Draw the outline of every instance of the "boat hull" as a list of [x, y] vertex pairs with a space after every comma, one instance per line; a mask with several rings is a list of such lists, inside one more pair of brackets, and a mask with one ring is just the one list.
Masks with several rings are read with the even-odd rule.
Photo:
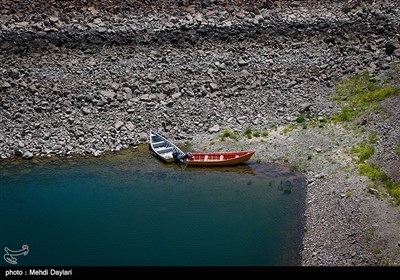
[[255, 151], [242, 151], [238, 152], [219, 152], [191, 153], [191, 156], [188, 161], [188, 165], [193, 166], [220, 166], [237, 165], [247, 161], [254, 155]]

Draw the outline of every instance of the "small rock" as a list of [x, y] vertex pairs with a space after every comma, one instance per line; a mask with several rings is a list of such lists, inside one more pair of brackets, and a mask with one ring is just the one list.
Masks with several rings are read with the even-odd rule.
[[132, 89], [128, 87], [123, 87], [122, 89], [125, 93], [130, 94], [132, 94]]
[[388, 55], [392, 55], [393, 53], [396, 49], [400, 49], [400, 44], [397, 42], [388, 42], [387, 44], [386, 42], [385, 49], [385, 53]]
[[87, 107], [82, 107], [82, 109], [81, 109], [83, 114], [86, 115], [90, 114], [90, 109]]
[[59, 18], [55, 16], [50, 16], [49, 18], [50, 22], [55, 23], [59, 21]]
[[373, 188], [369, 188], [368, 190], [371, 194], [376, 195], [378, 194], [378, 190], [377, 190]]
[[304, 104], [300, 105], [300, 112], [303, 112], [310, 111], [310, 106], [311, 108], [312, 104], [308, 102], [305, 102], [307, 103], [302, 103]]
[[22, 156], [24, 159], [32, 159], [33, 158], [33, 154], [29, 151], [25, 151]]
[[98, 150], [95, 150], [92, 154], [94, 155], [92, 156], [99, 157], [102, 153], [102, 152]]
[[116, 130], [120, 130], [121, 128], [124, 124], [122, 121], [119, 120], [115, 122], [114, 127]]
[[244, 70], [240, 71], [239, 75], [242, 77], [245, 77], [252, 76], [246, 69], [242, 69]]
[[114, 82], [114, 83], [111, 84], [111, 88], [115, 91], [117, 91], [119, 89], [120, 85], [119, 84]]
[[297, 84], [297, 81], [293, 80], [287, 84], [287, 87], [290, 88]]
[[213, 92], [219, 89], [219, 86], [215, 83], [210, 83], [210, 88], [212, 92]]
[[117, 94], [113, 91], [109, 90], [101, 90], [99, 93], [108, 100], [110, 101], [114, 99], [116, 95]]
[[131, 122], [127, 122], [125, 125], [125, 126], [129, 131], [133, 131], [135, 128], [135, 127]]
[[17, 156], [23, 156], [23, 152], [19, 149], [15, 149], [14, 151], [14, 155]]
[[91, 13], [94, 17], [95, 16], [99, 13], [98, 12], [93, 6], [89, 7], [88, 9]]
[[107, 30], [107, 28], [105, 27], [100, 27], [96, 30], [100, 33], [105, 33]]
[[241, 58], [240, 58], [238, 62], [238, 66], [243, 67], [243, 66], [247, 66], [248, 64], [248, 62], [244, 60]]
[[25, 21], [21, 21], [23, 22], [18, 22], [17, 24], [22, 27], [25, 27], [29, 25], [29, 22]]
[[2, 86], [1, 84], [1, 88], [7, 89], [5, 88], [11, 88], [11, 84], [10, 84], [7, 82], [3, 82]]
[[9, 42], [6, 42], [2, 44], [1, 43], [0, 48], [2, 50], [8, 50], [13, 48], [13, 44]]
[[148, 138], [148, 135], [145, 133], [143, 132], [139, 134], [139, 141], [142, 142], [146, 142]]
[[210, 133], [219, 132], [220, 130], [220, 126], [217, 124], [213, 126], [208, 129], [208, 130]]

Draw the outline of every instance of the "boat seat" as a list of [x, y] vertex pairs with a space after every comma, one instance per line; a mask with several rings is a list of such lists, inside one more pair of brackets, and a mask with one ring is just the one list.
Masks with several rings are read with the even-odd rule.
[[154, 142], [153, 145], [154, 148], [161, 147], [165, 145], [165, 141], [160, 141], [158, 142]]
[[204, 161], [208, 161], [208, 155], [205, 155], [204, 160]]
[[173, 147], [159, 147], [161, 148], [157, 148], [156, 151], [161, 154], [167, 153], [172, 151], [173, 149]]

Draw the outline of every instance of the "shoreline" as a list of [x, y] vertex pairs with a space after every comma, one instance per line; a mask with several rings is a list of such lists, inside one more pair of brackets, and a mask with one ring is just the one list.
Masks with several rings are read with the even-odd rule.
[[[27, 158], [84, 154], [99, 156], [107, 152], [118, 151], [147, 142], [149, 128], [163, 132], [172, 140], [191, 144], [198, 149], [255, 148], [255, 159], [268, 163], [286, 164], [307, 176], [306, 222], [302, 256], [302, 266], [335, 266], [400, 265], [400, 226], [399, 209], [389, 203], [387, 197], [369, 193], [371, 181], [359, 174], [354, 161], [347, 151], [374, 131], [380, 137], [373, 160], [388, 174], [397, 174], [400, 159], [392, 150], [399, 138], [398, 95], [383, 104], [388, 117], [376, 115], [368, 117], [364, 134], [357, 128], [330, 124], [320, 127], [297, 128], [284, 132], [300, 114], [307, 112], [321, 120], [340, 111], [340, 107], [331, 97], [335, 90], [335, 83], [344, 77], [364, 71], [385, 80], [400, 64], [400, 8], [397, 4], [378, 0], [372, 4], [353, 2], [318, 3], [255, 1], [253, 6], [246, 2], [230, 5], [186, 6], [137, 7], [136, 14], [128, 10], [111, 12], [106, 4], [69, 10], [67, 6], [53, 8], [43, 13], [18, 8], [19, 2], [15, 1], [1, 11], [0, 26], [0, 160], [18, 157]], [[224, 129], [242, 131], [248, 127], [269, 132], [269, 136], [259, 138], [218, 141]], [[391, 81], [399, 88], [400, 82], [398, 76]]]

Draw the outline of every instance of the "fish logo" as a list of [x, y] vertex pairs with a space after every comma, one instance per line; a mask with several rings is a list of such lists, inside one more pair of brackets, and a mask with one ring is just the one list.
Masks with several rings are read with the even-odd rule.
[[4, 255], [4, 260], [9, 263], [14, 265], [17, 264], [17, 258], [14, 257], [22, 255], [26, 256], [29, 252], [29, 246], [27, 245], [23, 245], [21, 250], [17, 250], [17, 251], [12, 250], [7, 247], [4, 248], [5, 252], [6, 252]]

